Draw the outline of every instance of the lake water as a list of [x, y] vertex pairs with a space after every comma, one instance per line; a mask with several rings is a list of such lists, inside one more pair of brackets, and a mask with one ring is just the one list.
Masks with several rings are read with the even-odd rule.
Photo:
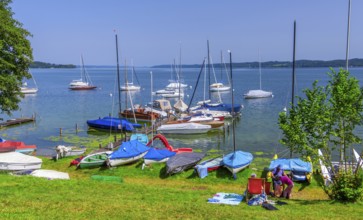
[[[47, 155], [53, 152], [55, 146], [59, 144], [67, 144], [67, 138], [63, 138], [56, 141], [49, 137], [58, 137], [61, 127], [65, 135], [70, 134], [85, 138], [93, 138], [97, 136], [110, 136], [109, 132], [90, 132], [86, 124], [87, 120], [110, 115], [116, 116], [118, 107], [117, 80], [116, 68], [93, 68], [87, 70], [94, 84], [98, 86], [97, 90], [85, 91], [72, 91], [67, 88], [71, 80], [80, 78], [80, 69], [30, 69], [39, 87], [38, 93], [33, 95], [26, 95], [20, 104], [21, 110], [13, 113], [12, 117], [1, 115], [4, 119], [24, 116], [29, 117], [36, 114], [36, 122], [7, 128], [0, 130], [0, 136], [6, 139], [23, 141], [27, 144], [36, 144], [38, 148], [37, 155]], [[274, 98], [250, 100], [245, 100], [242, 95], [251, 89], [259, 89], [259, 69], [233, 69], [234, 101], [243, 105], [242, 115], [236, 124], [236, 149], [252, 152], [264, 152], [268, 155], [281, 152], [286, 148], [278, 143], [282, 136], [278, 126], [278, 114], [291, 103], [292, 69], [262, 69], [262, 89], [274, 92]], [[227, 128], [225, 133], [221, 131], [214, 131], [204, 135], [179, 135], [166, 136], [173, 147], [192, 147], [196, 149], [200, 149], [205, 152], [214, 149], [227, 153], [233, 150], [232, 130]], [[151, 70], [153, 78], [153, 91], [162, 89], [168, 84], [171, 77], [171, 70], [167, 68], [136, 68], [136, 75], [142, 87], [141, 91], [131, 93], [133, 104], [145, 104], [161, 96], [151, 96]], [[302, 68], [296, 70], [296, 95], [301, 95], [304, 88], [311, 87], [314, 80], [318, 80], [320, 84], [325, 85], [328, 79], [329, 68]], [[185, 83], [192, 87], [186, 90], [184, 100], [186, 104], [190, 102], [200, 69], [196, 68], [184, 68], [182, 74]], [[193, 105], [204, 97], [204, 75], [202, 75], [193, 100]], [[363, 68], [353, 68], [349, 71], [362, 82], [363, 77]], [[220, 94], [223, 101], [231, 104], [231, 92], [225, 92]], [[226, 79], [226, 74], [222, 74], [216, 69], [216, 77]], [[120, 69], [121, 85], [124, 81], [124, 70]], [[125, 93], [121, 93], [123, 109], [125, 106]], [[212, 99], [218, 98], [218, 93], [212, 93]], [[76, 134], [75, 129], [77, 123], [80, 131]], [[28, 85], [32, 86], [32, 81], [28, 81]], [[131, 70], [128, 77], [131, 81]], [[137, 84], [135, 76], [133, 82]], [[81, 146], [85, 143], [77, 143]], [[130, 102], [126, 105], [130, 107]]]

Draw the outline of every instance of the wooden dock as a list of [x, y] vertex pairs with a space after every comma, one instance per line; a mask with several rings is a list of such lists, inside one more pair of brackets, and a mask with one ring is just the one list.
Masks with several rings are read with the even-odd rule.
[[10, 119], [4, 122], [1, 122], [0, 124], [0, 128], [11, 126], [18, 125], [26, 123], [33, 122], [35, 121], [35, 117], [30, 117], [32, 118], [20, 118]]

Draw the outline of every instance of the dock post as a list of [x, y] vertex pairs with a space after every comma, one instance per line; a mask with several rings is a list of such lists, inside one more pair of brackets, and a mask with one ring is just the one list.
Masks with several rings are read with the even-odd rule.
[[76, 135], [78, 132], [78, 123], [76, 123]]
[[101, 149], [102, 148], [102, 144], [99, 144], [99, 148]]
[[59, 132], [60, 130], [60, 136], [62, 136], [62, 128], [60, 128]]

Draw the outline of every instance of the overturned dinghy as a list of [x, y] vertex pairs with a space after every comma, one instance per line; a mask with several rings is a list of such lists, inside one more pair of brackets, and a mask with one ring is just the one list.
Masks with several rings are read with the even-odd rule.
[[193, 153], [181, 153], [174, 156], [167, 161], [166, 166], [166, 174], [170, 175], [175, 174], [194, 167], [195, 165], [205, 157], [205, 153], [197, 153], [191, 152]]
[[21, 153], [15, 152], [7, 152], [5, 153], [0, 153], [0, 170], [11, 171], [25, 170], [29, 170], [40, 169], [42, 164], [42, 160], [36, 157], [27, 155]]
[[51, 170], [39, 169], [41, 170], [36, 170], [29, 174], [32, 176], [46, 178], [51, 180], [52, 179], [70, 179], [69, 174], [64, 172], [54, 171], [56, 170]]

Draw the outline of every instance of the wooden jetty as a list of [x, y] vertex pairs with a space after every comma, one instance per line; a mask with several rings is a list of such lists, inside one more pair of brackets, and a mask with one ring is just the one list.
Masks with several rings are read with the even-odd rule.
[[30, 117], [32, 118], [20, 118], [10, 119], [4, 122], [1, 122], [0, 124], [0, 128], [6, 127], [9, 126], [18, 125], [26, 123], [33, 122], [35, 121], [35, 117]]

